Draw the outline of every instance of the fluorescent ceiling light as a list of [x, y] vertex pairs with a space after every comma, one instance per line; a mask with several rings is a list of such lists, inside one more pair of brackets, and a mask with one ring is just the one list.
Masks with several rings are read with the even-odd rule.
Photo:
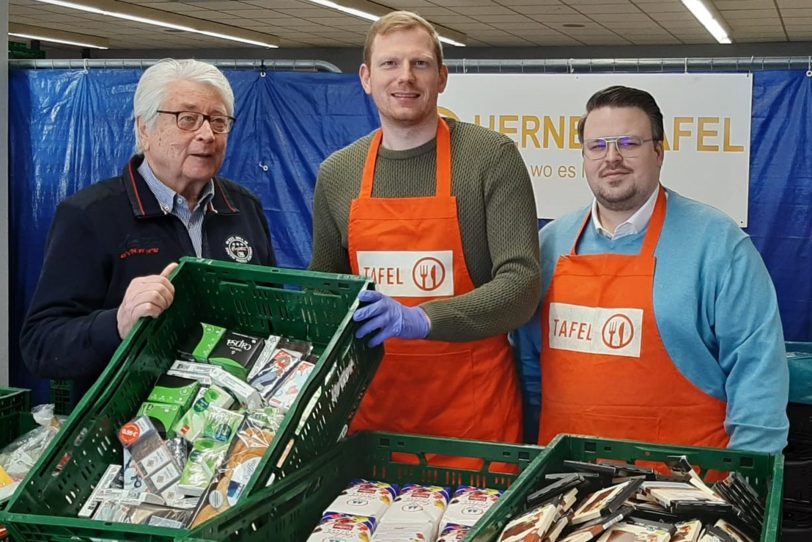
[[328, 0], [309, 0], [313, 3], [334, 9], [362, 18], [372, 21], [378, 20], [381, 16], [364, 11], [363, 10], [341, 5], [335, 2]]
[[262, 47], [273, 48], [278, 47], [279, 39], [275, 36], [222, 24], [118, 1], [114, 0], [38, 0], [44, 3], [127, 20], [137, 22], [234, 41]]
[[[312, 3], [331, 8], [366, 20], [375, 21], [393, 10], [365, 0], [341, 0], [341, 3], [330, 0], [308, 0]], [[434, 24], [433, 25], [439, 34], [441, 42], [456, 46], [464, 47], [467, 37], [465, 34]]]
[[730, 44], [731, 40], [728, 36], [727, 32], [719, 20], [712, 14], [709, 8], [700, 0], [681, 0], [682, 2], [700, 22], [713, 36], [720, 44]]
[[68, 32], [59, 30], [9, 22], [8, 25], [8, 35], [27, 39], [59, 43], [82, 47], [102, 49], [108, 49], [109, 45], [109, 41], [105, 38], [83, 34]]

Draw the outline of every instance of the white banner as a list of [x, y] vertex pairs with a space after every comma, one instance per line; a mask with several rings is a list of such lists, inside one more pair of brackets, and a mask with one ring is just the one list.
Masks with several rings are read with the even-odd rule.
[[684, 195], [715, 206], [729, 215], [742, 226], [747, 226], [752, 84], [751, 74], [597, 74], [575, 75], [553, 74], [451, 74], [447, 89], [439, 98], [440, 114], [484, 126], [511, 137], [517, 144], [533, 181], [539, 218], [556, 218], [588, 204], [593, 199], [583, 173], [581, 151], [576, 128], [588, 98], [598, 90], [618, 84], [644, 89], [653, 95], [664, 115], [666, 153], [661, 178], [663, 184]]

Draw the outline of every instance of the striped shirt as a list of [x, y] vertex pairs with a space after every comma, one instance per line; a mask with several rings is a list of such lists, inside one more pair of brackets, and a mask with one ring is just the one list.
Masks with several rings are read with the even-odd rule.
[[200, 257], [202, 253], [202, 226], [205, 213], [205, 208], [214, 196], [214, 184], [211, 179], [204, 189], [194, 210], [190, 210], [186, 199], [159, 180], [154, 174], [145, 158], [138, 168], [138, 172], [143, 178], [156, 198], [161, 208], [165, 214], [172, 214], [182, 221], [187, 230], [195, 251], [196, 256]]

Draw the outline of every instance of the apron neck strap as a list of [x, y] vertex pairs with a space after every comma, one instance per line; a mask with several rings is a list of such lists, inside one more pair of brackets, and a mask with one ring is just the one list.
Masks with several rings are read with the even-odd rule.
[[[451, 197], [451, 153], [450, 130], [444, 119], [438, 117], [438, 122], [436, 138], [437, 157], [436, 170], [437, 179], [436, 188], [436, 195], [442, 197]], [[374, 181], [374, 176], [378, 153], [382, 140], [382, 129], [379, 129], [374, 135], [369, 148], [364, 168], [360, 194], [361, 198], [371, 198]]]
[[[640, 253], [640, 255], [653, 255], [657, 246], [664, 222], [666, 211], [666, 205], [665, 188], [660, 185], [659, 191], [652, 216], [650, 220]], [[576, 249], [586, 227], [591, 221], [591, 208], [587, 213], [571, 248], [570, 255], [573, 256], [577, 254]]]

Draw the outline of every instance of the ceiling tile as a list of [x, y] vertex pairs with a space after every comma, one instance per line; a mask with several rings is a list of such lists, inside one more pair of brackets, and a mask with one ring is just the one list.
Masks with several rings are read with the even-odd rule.
[[[624, 40], [637, 44], [716, 43], [679, 0], [372, 0], [395, 9], [413, 9], [434, 22], [467, 34], [469, 44], [542, 46], [612, 45]], [[283, 45], [295, 47], [343, 47], [360, 45], [371, 23], [304, 0], [125, 0], [134, 4], [279, 36]], [[127, 23], [104, 16], [84, 13], [72, 9], [43, 4], [35, 0], [6, 0], [9, 6], [9, 20], [36, 26], [48, 26], [105, 37], [117, 48], [162, 49], [208, 47], [239, 48], [240, 44], [203, 36], [173, 33], [141, 23]], [[715, 4], [737, 43], [762, 43], [766, 41], [812, 41], [812, 0], [716, 0]], [[584, 28], [565, 28], [563, 24], [581, 24]]]
[[738, 10], [755, 9], [768, 8], [774, 6], [774, 0], [716, 0], [712, 3], [718, 11], [727, 10]]

